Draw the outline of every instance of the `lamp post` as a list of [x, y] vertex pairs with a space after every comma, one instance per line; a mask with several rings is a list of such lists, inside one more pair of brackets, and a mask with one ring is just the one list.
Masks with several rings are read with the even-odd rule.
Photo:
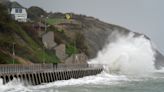
[[76, 63], [76, 57], [77, 59], [76, 54], [76, 41], [75, 39], [73, 44], [74, 50], [73, 48], [74, 52], [73, 50], [74, 63]]
[[[46, 58], [45, 53], [46, 55], [46, 49], [45, 48], [47, 48], [47, 42], [42, 43], [44, 44], [43, 50], [44, 49], [44, 53], [43, 64], [47, 63], [46, 62]], [[45, 19], [44, 17], [44, 21], [45, 25], [44, 23], [45, 27], [45, 34], [47, 30], [46, 19], [48, 19], [48, 17], [46, 17]]]
[[45, 48], [47, 48], [47, 44], [48, 43], [44, 42], [43, 51], [44, 49], [43, 54], [43, 64], [47, 63], [44, 61], [46, 61], [46, 57], [45, 56], [46, 52]]
[[47, 31], [47, 27], [48, 27], [46, 23], [46, 19], [48, 19], [48, 18], [47, 16], [44, 20], [45, 24], [45, 33]]
[[39, 29], [40, 32], [41, 30], [41, 26], [43, 15], [41, 15], [40, 18]]
[[15, 59], [14, 61], [15, 55], [15, 43], [13, 42], [12, 46], [13, 58], [13, 65], [15, 63]]

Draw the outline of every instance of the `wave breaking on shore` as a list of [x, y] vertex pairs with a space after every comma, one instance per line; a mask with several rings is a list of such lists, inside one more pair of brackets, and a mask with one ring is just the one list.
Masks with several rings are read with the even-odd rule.
[[154, 63], [155, 61], [155, 51], [154, 51], [151, 43], [150, 40], [146, 39], [144, 36], [144, 35], [139, 36], [135, 36], [135, 34], [131, 32], [127, 35], [122, 35], [118, 33], [117, 34], [115, 37], [116, 39], [113, 41], [107, 44], [98, 54], [96, 58], [89, 61], [89, 64], [101, 64], [105, 65], [105, 68], [106, 72], [112, 73], [123, 74], [138, 75], [142, 74], [149, 73], [153, 72], [155, 69]]

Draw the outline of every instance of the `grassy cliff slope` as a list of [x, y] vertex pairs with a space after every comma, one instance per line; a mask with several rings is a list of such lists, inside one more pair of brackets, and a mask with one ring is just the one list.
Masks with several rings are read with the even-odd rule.
[[14, 45], [15, 52], [15, 56], [20, 57], [24, 60], [34, 63], [40, 63], [45, 59], [47, 63], [54, 63], [58, 62], [58, 60], [54, 53], [50, 51], [45, 50], [42, 48], [44, 48], [42, 44], [38, 44], [40, 43], [40, 40], [39, 40], [32, 38], [33, 37], [26, 32], [29, 30], [24, 29], [23, 24], [20, 24], [12, 20], [9, 15], [5, 6], [1, 5], [0, 6], [0, 12], [1, 10], [0, 17], [0, 63], [12, 63], [13, 58], [15, 58], [15, 63], [22, 63], [21, 61], [12, 55], [13, 51], [13, 47]]

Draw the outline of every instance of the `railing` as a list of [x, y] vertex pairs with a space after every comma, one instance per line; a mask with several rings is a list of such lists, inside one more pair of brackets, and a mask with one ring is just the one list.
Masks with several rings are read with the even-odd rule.
[[29, 73], [34, 72], [43, 72], [52, 71], [63, 70], [67, 70], [71, 69], [69, 70], [78, 69], [93, 68], [103, 68], [103, 66], [101, 65], [97, 65], [91, 64], [87, 65], [89, 64], [35, 64], [31, 65], [15, 64], [1, 64], [0, 67], [0, 74], [13, 73], [20, 73], [31, 72]]

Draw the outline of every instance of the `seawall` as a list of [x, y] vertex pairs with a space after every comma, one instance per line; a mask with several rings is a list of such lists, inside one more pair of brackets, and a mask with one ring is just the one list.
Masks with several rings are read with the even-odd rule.
[[86, 76], [95, 75], [99, 73], [103, 70], [103, 67], [101, 65], [97, 65], [79, 64], [68, 65], [60, 64], [41, 64], [27, 65], [23, 65], [16, 64], [12, 65], [0, 65], [0, 78], [3, 79], [3, 84], [9, 83], [8, 82], [13, 80], [14, 78], [18, 79], [26, 85], [40, 85], [38, 84], [53, 82], [59, 80], [67, 80], [73, 78], [80, 78]]

